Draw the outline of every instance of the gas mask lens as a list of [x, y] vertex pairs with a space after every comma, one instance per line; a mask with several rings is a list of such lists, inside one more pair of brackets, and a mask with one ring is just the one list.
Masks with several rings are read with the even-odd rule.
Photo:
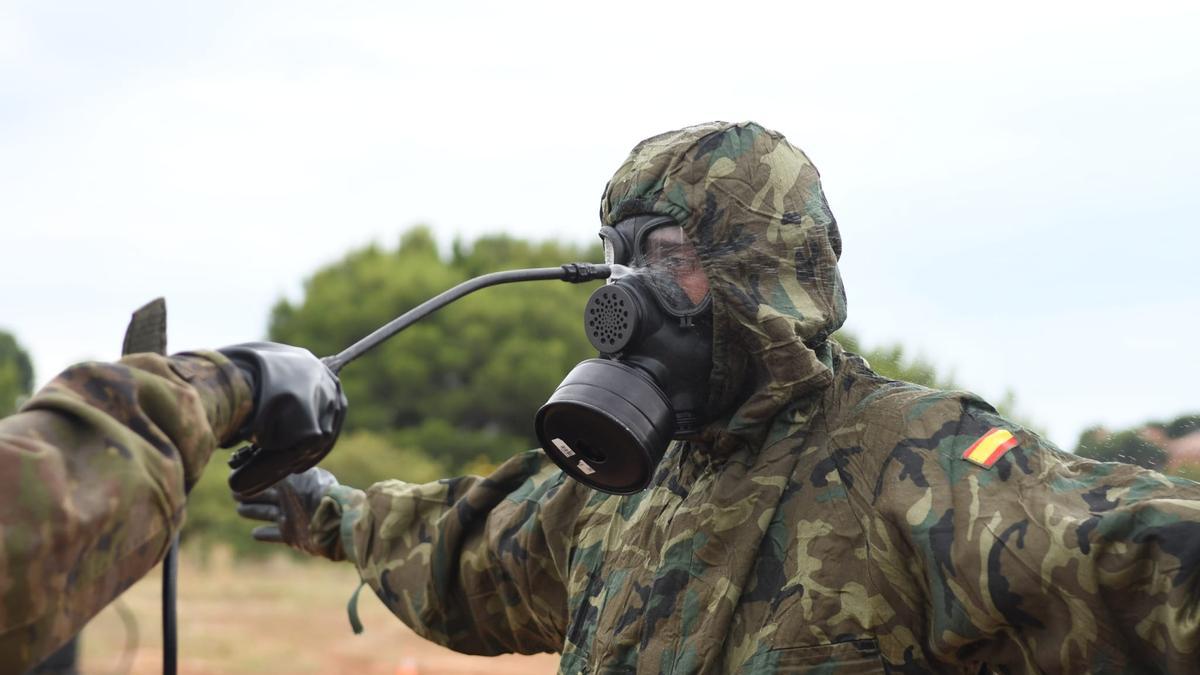
[[589, 298], [584, 310], [584, 330], [599, 356], [577, 364], [536, 415], [535, 425], [543, 450], [569, 475], [591, 488], [617, 494], [630, 494], [646, 487], [672, 438], [693, 438], [703, 426], [712, 356], [712, 329], [708, 283], [695, 248], [675, 221], [666, 216], [638, 215], [600, 229], [607, 263], [628, 266], [628, 273], [615, 274]]
[[642, 270], [648, 283], [666, 310], [678, 315], [694, 314], [702, 307], [708, 295], [708, 283], [695, 248], [678, 225], [664, 225], [648, 231], [640, 243], [638, 256], [634, 267]]

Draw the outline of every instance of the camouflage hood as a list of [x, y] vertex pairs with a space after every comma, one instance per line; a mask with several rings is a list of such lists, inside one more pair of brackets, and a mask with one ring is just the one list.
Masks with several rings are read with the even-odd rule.
[[696, 246], [710, 284], [714, 316], [714, 348], [709, 409], [722, 420], [708, 429], [708, 439], [721, 449], [760, 443], [772, 419], [785, 407], [828, 385], [832, 378], [825, 339], [846, 320], [845, 294], [837, 265], [842, 246], [836, 223], [825, 199], [814, 164], [781, 135], [751, 122], [735, 124], [711, 122], [655, 136], [638, 144], [607, 185], [601, 204], [601, 222], [609, 226], [632, 215], [656, 214], [674, 217]]

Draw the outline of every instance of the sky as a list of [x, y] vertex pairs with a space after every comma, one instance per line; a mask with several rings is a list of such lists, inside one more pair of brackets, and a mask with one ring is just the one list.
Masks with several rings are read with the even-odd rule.
[[531, 238], [594, 242], [603, 184], [637, 141], [656, 133], [714, 119], [754, 120], [783, 133], [813, 159], [840, 227], [851, 328], [867, 346], [900, 342], [987, 399], [1014, 393], [1018, 413], [1067, 449], [1090, 424], [1117, 428], [1200, 410], [1200, 230], [1196, 226], [1200, 203], [1200, 6], [1193, 2], [1090, 3], [640, 2], [571, 3], [233, 2], [0, 2], [0, 322], [33, 356], [39, 384], [76, 360], [116, 358], [130, 311], [156, 295], [168, 298], [170, 349], [211, 347], [265, 337], [270, 307], [281, 298], [300, 299], [305, 277], [352, 249], [375, 241], [389, 247], [413, 224], [429, 224], [442, 242], [500, 232]]

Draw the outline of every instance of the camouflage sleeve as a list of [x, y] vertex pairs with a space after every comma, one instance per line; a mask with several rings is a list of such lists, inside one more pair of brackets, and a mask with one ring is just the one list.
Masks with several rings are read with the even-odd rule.
[[571, 545], [584, 490], [570, 483], [539, 449], [512, 458], [487, 477], [463, 477], [420, 485], [387, 480], [366, 491], [330, 493], [313, 521], [312, 534], [333, 543], [333, 530], [342, 529], [340, 551], [355, 562], [363, 579], [394, 614], [425, 638], [463, 653], [480, 654], [558, 652], [564, 641], [567, 607], [566, 577]]
[[[1061, 451], [1030, 432], [971, 402], [942, 417], [935, 410], [951, 402], [945, 401], [920, 418], [921, 432], [898, 442], [878, 470], [872, 497], [876, 514], [873, 541], [884, 577], [884, 594], [895, 594], [891, 606], [911, 608], [910, 615], [894, 617], [893, 636], [904, 634], [903, 624], [922, 627], [929, 662], [979, 667], [985, 663], [991, 672], [1195, 672], [1200, 659], [1200, 485], [1124, 464], [1092, 462]], [[909, 660], [911, 653], [890, 655], [900, 663]]]
[[252, 406], [250, 386], [239, 370], [221, 355], [207, 352], [164, 357], [151, 354], [130, 355], [117, 363], [83, 363], [66, 370], [42, 389], [16, 414], [0, 421], [0, 662], [6, 672], [21, 672], [73, 636], [91, 617], [161, 560], [175, 531], [182, 525], [185, 492], [198, 478], [215, 447], [238, 429]]

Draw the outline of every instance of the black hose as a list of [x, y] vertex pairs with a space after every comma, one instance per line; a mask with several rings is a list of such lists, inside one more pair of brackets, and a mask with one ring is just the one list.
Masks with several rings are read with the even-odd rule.
[[175, 675], [177, 671], [177, 630], [176, 597], [179, 538], [176, 534], [163, 561], [162, 592], [163, 669], [164, 675]]
[[485, 274], [463, 282], [433, 297], [389, 322], [336, 355], [326, 357], [322, 360], [334, 373], [338, 373], [345, 365], [394, 335], [431, 313], [464, 296], [482, 288], [507, 283], [538, 280], [560, 280], [577, 283], [607, 278], [610, 274], [610, 266], [590, 263], [569, 263], [559, 267], [522, 269]]

